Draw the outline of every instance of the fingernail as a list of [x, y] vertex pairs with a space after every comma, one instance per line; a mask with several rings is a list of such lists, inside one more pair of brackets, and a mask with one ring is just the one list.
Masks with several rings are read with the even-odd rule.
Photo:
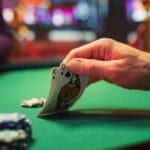
[[67, 62], [67, 67], [73, 71], [73, 72], [78, 73], [80, 72], [81, 68], [81, 61], [77, 60], [71, 60], [68, 64]]

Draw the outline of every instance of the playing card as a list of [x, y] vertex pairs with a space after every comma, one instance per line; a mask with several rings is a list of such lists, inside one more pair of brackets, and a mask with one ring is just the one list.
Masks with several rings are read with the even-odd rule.
[[50, 87], [48, 96], [46, 101], [42, 109], [38, 115], [38, 116], [42, 116], [51, 114], [65, 111], [66, 110], [74, 104], [79, 98], [83, 92], [86, 87], [87, 86], [89, 77], [87, 76], [80, 76], [70, 71], [66, 68], [64, 64], [62, 64], [62, 65], [58, 67], [53, 69], [51, 73], [51, 85]]
[[[58, 75], [60, 74], [60, 70], [58, 73], [58, 67], [53, 67], [55, 68], [52, 68], [50, 75], [51, 73], [51, 79], [50, 80], [51, 82], [49, 91], [48, 96], [45, 103], [47, 103], [47, 99], [51, 99], [52, 95], [53, 97], [55, 93], [53, 92], [56, 92], [57, 88], [56, 86], [58, 86], [58, 83], [61, 83], [57, 81], [60, 81], [60, 77]], [[54, 101], [51, 101], [51, 106], [53, 102]]]
[[55, 83], [57, 79], [57, 68], [59, 67], [56, 67], [52, 68], [50, 75], [50, 78], [51, 84], [49, 85], [53, 86], [54, 82]]

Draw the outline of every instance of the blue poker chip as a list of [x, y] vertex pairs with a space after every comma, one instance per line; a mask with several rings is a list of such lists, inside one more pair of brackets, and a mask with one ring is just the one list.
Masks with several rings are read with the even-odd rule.
[[24, 130], [26, 132], [28, 141], [30, 142], [32, 139], [32, 134], [31, 123], [26, 117], [24, 114], [19, 113], [15, 112], [17, 113], [0, 113], [0, 131], [8, 129], [11, 130]]

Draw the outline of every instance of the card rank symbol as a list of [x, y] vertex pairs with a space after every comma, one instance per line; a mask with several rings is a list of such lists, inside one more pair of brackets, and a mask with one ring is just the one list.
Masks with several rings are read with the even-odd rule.
[[70, 81], [67, 83], [62, 87], [58, 96], [57, 104], [57, 108], [60, 109], [67, 109], [68, 107], [69, 106], [73, 104], [72, 102], [73, 102], [72, 100], [76, 97], [77, 97], [80, 91], [80, 83], [81, 85], [80, 81], [79, 76], [75, 74], [72, 74], [66, 73], [66, 77], [69, 76], [71, 76]]

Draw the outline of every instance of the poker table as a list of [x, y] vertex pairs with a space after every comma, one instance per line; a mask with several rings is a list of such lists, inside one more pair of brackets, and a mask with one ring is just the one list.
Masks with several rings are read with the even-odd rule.
[[24, 108], [20, 106], [21, 101], [25, 99], [29, 99], [35, 97], [39, 98], [43, 97], [47, 97], [49, 89], [50, 83], [50, 66], [49, 68], [31, 69], [20, 70], [10, 71], [0, 73], [0, 112], [19, 112], [25, 114], [28, 119], [32, 122], [33, 137], [33, 141], [29, 148], [29, 149], [34, 150], [71, 150], [87, 150], [120, 149], [125, 148], [147, 142], [149, 143], [150, 137], [150, 91], [131, 90], [125, 89], [103, 81], [101, 81], [87, 87], [85, 91], [79, 100], [65, 113], [49, 116], [42, 118], [36, 117], [41, 108]]

